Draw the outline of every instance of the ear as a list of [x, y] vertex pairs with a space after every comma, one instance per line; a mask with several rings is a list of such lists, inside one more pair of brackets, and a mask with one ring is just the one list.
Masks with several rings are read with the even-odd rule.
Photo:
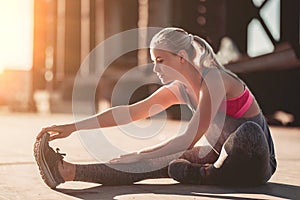
[[183, 63], [189, 60], [187, 52], [185, 50], [181, 50], [178, 52], [178, 56], [180, 57], [180, 61], [183, 65]]

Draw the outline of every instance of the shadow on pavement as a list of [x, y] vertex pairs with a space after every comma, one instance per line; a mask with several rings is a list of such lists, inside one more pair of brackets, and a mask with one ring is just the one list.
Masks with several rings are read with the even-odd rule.
[[122, 196], [129, 196], [137, 199], [140, 197], [141, 200], [143, 196], [153, 197], [153, 195], [157, 196], [162, 195], [161, 197], [168, 197], [168, 195], [177, 196], [181, 196], [210, 199], [208, 198], [217, 199], [246, 199], [246, 200], [278, 198], [293, 199], [299, 198], [300, 194], [300, 187], [291, 185], [276, 183], [271, 183], [271, 182], [261, 186], [251, 187], [233, 187], [219, 186], [197, 185], [190, 185], [174, 184], [170, 185], [162, 184], [139, 184], [128, 186], [102, 186], [92, 187], [84, 189], [57, 189], [57, 191], [65, 194], [70, 196], [88, 200], [95, 199], [115, 199]]

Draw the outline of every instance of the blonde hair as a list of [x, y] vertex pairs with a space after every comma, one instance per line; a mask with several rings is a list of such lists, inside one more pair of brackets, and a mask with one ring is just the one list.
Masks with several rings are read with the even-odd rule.
[[163, 29], [154, 35], [150, 43], [150, 48], [155, 49], [160, 49], [168, 51], [176, 55], [180, 50], [185, 50], [190, 60], [193, 61], [196, 66], [200, 68], [201, 67], [211, 68], [215, 67], [237, 78], [235, 74], [225, 68], [218, 60], [211, 46], [202, 38], [198, 36], [190, 34], [186, 31], [180, 28], [174, 27], [169, 27]]

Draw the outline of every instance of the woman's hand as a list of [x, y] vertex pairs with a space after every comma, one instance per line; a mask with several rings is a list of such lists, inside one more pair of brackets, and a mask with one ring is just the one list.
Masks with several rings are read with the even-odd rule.
[[133, 153], [122, 155], [118, 158], [115, 158], [109, 161], [110, 164], [123, 163], [131, 163], [140, 161], [142, 158], [141, 154], [137, 152], [133, 152]]
[[69, 124], [65, 125], [55, 125], [48, 127], [46, 127], [41, 130], [37, 136], [37, 139], [40, 139], [44, 133], [49, 133], [50, 135], [50, 141], [55, 139], [68, 137], [70, 135], [76, 130], [76, 128], [74, 124]]

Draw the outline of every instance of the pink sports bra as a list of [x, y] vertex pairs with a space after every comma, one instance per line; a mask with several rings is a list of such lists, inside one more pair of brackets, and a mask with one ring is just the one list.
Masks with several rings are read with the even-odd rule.
[[[250, 107], [251, 106], [254, 99], [253, 95], [251, 93], [247, 87], [245, 85], [244, 89], [245, 88], [241, 95], [237, 97], [225, 100], [222, 103], [220, 109], [221, 112], [226, 113], [226, 115], [230, 116], [234, 118], [239, 118], [243, 116]], [[166, 87], [170, 88], [179, 98], [180, 96], [180, 102], [185, 103], [190, 107], [192, 111], [196, 111], [196, 106], [192, 104], [191, 98], [189, 96], [186, 91], [186, 89], [183, 85], [176, 81]], [[205, 68], [204, 73], [203, 71], [202, 77], [203, 77], [208, 73], [210, 69]], [[200, 87], [202, 85], [203, 79], [204, 78], [202, 78], [200, 83]]]
[[[235, 118], [239, 118], [243, 116], [245, 112], [249, 109], [253, 101], [253, 97], [248, 88], [246, 86], [245, 89], [241, 95], [237, 97], [225, 100], [224, 103], [225, 104], [226, 104], [226, 114], [230, 116]], [[224, 105], [222, 105], [223, 109], [225, 107], [223, 107]]]
[[[226, 106], [226, 115], [236, 118], [239, 118], [243, 116], [245, 112], [249, 109], [252, 104], [254, 98], [253, 97], [248, 88], [245, 85], [245, 88], [243, 92], [240, 96], [233, 98], [225, 100], [224, 101], [221, 106], [221, 111], [225, 112], [225, 104]], [[210, 70], [209, 68], [205, 68], [202, 75], [203, 78], [201, 80], [200, 85], [202, 85], [203, 80]]]

